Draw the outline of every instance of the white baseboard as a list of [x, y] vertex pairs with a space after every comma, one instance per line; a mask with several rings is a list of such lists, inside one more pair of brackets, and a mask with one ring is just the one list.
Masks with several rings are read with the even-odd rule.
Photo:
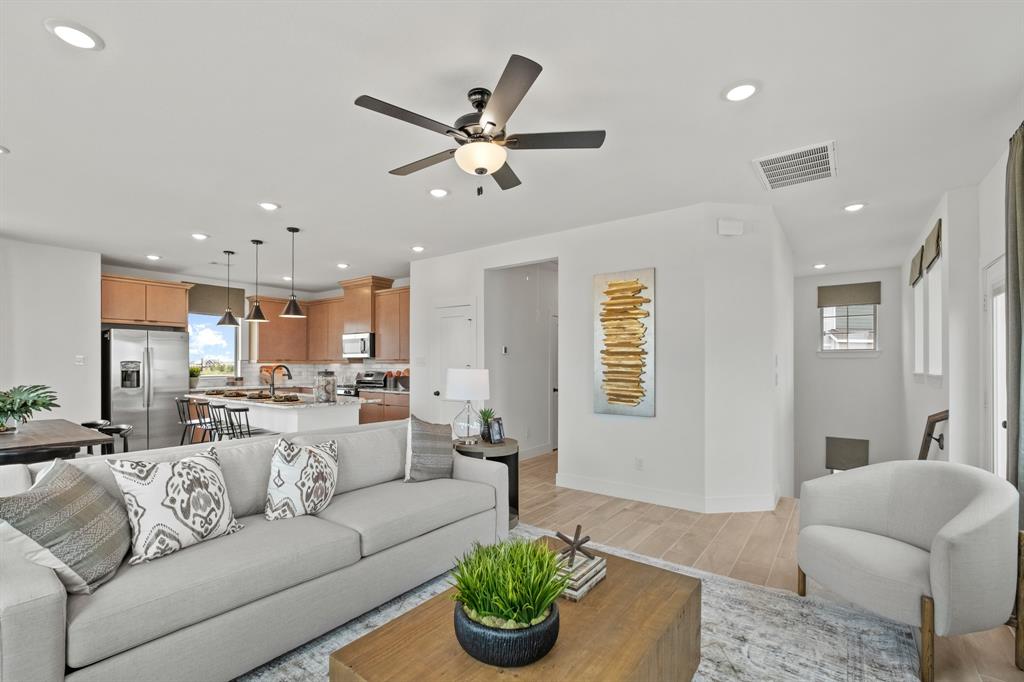
[[524, 450], [520, 450], [519, 455], [520, 461], [546, 454], [552, 451], [550, 443], [545, 443], [540, 445], [531, 447]]
[[770, 511], [775, 509], [778, 499], [772, 495], [755, 495], [751, 496], [726, 496], [705, 498], [705, 513], [749, 512]]
[[684, 494], [674, 491], [637, 485], [573, 474], [556, 473], [556, 486], [581, 490], [605, 495], [700, 512], [704, 511], [704, 499], [698, 496]]

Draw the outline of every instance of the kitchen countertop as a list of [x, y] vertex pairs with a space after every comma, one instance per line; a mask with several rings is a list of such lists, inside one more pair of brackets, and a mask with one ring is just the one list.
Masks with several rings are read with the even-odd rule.
[[411, 393], [411, 391], [404, 389], [394, 389], [372, 388], [360, 388], [360, 393], [378, 393], [401, 394], [405, 394], [407, 395]]
[[345, 407], [361, 404], [366, 401], [356, 397], [339, 396], [336, 403], [317, 403], [311, 400], [301, 400], [297, 402], [277, 403], [267, 400], [254, 400], [246, 398], [229, 398], [219, 395], [208, 395], [204, 393], [188, 393], [185, 397], [193, 399], [209, 400], [213, 402], [254, 407], [264, 407], [289, 410], [302, 409], [319, 409]]

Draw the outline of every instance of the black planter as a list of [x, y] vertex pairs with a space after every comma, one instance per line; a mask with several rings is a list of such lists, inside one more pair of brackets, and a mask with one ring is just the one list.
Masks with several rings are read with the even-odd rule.
[[460, 644], [467, 653], [476, 659], [487, 664], [502, 667], [516, 667], [528, 665], [544, 657], [553, 647], [557, 639], [559, 628], [559, 615], [556, 602], [551, 604], [549, 617], [540, 623], [523, 629], [509, 630], [487, 627], [470, 619], [466, 614], [462, 604], [456, 601], [454, 619], [456, 636]]

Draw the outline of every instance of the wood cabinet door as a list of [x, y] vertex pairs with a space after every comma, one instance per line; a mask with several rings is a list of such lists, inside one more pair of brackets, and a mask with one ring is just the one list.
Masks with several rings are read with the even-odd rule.
[[269, 322], [251, 326], [259, 328], [253, 331], [258, 334], [257, 345], [257, 362], [275, 361], [298, 361], [307, 359], [307, 318], [284, 318], [278, 317], [285, 307], [286, 301], [262, 299], [260, 303]]
[[399, 303], [397, 294], [378, 294], [375, 298], [376, 348], [375, 357], [379, 359], [393, 360], [399, 358]]
[[[384, 420], [384, 405], [380, 402], [378, 403], [362, 403], [360, 407], [360, 424], [380, 422]], [[383, 394], [374, 392], [360, 392], [360, 397], [366, 400], [383, 400]]]
[[[187, 290], [182, 288], [175, 288], [156, 285], [145, 285], [146, 319], [151, 322], [181, 327], [187, 326], [188, 306]], [[234, 311], [238, 317], [243, 316], [243, 311]]]
[[398, 312], [399, 335], [398, 354], [398, 359], [408, 361], [410, 357], [410, 289], [405, 289], [398, 294], [399, 307]]
[[307, 320], [307, 359], [312, 360], [327, 360], [328, 309], [328, 305], [324, 303], [312, 303], [306, 308]]
[[338, 299], [327, 304], [328, 310], [327, 341], [327, 350], [326, 359], [334, 361], [342, 361], [341, 342], [341, 338], [344, 331], [346, 308], [344, 299]]
[[142, 283], [103, 279], [101, 283], [101, 316], [103, 320], [130, 322], [146, 322], [146, 285]]
[[401, 420], [409, 417], [409, 406], [384, 405], [383, 421]]

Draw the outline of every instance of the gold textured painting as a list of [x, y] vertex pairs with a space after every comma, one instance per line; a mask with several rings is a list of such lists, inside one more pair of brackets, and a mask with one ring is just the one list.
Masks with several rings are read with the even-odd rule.
[[594, 407], [596, 413], [654, 417], [654, 268], [598, 275], [594, 279], [595, 321], [595, 348]]

